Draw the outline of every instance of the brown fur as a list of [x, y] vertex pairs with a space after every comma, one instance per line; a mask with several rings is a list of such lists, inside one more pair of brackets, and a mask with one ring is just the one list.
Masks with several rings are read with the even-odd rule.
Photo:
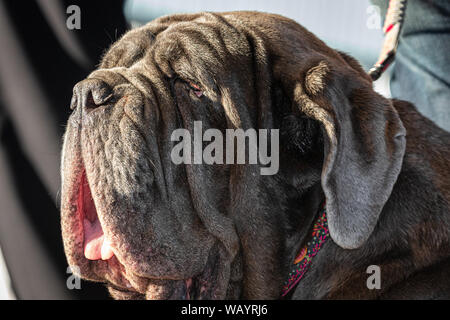
[[[189, 278], [206, 288], [193, 297], [201, 299], [241, 298], [246, 299], [277, 299], [294, 257], [309, 231], [322, 201], [326, 199], [331, 238], [315, 258], [310, 270], [290, 297], [298, 299], [347, 298], [450, 298], [449, 270], [450, 136], [419, 115], [413, 106], [405, 102], [385, 99], [373, 91], [371, 80], [354, 59], [329, 47], [295, 22], [280, 16], [253, 12], [233, 12], [219, 14], [205, 13], [163, 17], [128, 33], [109, 49], [97, 70], [74, 88], [74, 112], [69, 121], [63, 149], [62, 227], [66, 254], [70, 265], [80, 266], [82, 278], [107, 282], [113, 297], [125, 299], [176, 299], [185, 296], [185, 280]], [[202, 121], [205, 128], [280, 129], [280, 172], [274, 176], [261, 176], [256, 165], [175, 165], [170, 161], [171, 134], [177, 127], [193, 131], [193, 121]], [[87, 261], [83, 255], [83, 230], [77, 212], [76, 198], [83, 169], [86, 174], [104, 232], [112, 241], [115, 255], [110, 261]], [[382, 274], [382, 290], [368, 290], [366, 268], [373, 264], [380, 265]], [[190, 88], [190, 82], [202, 87], [205, 96], [197, 98]]]

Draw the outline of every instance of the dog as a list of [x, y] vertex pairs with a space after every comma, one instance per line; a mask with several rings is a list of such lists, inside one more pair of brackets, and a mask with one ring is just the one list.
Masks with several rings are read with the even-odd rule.
[[[127, 33], [108, 50], [97, 69], [75, 86], [63, 145], [62, 164], [61, 224], [65, 251], [69, 265], [84, 279], [106, 283], [112, 298], [120, 299], [450, 299], [450, 135], [419, 114], [414, 106], [404, 101], [386, 99], [373, 90], [372, 81], [354, 58], [332, 49], [296, 22], [278, 15], [254, 12], [229, 12], [173, 15], [162, 17]], [[174, 164], [170, 157], [173, 147], [172, 132], [181, 128], [193, 133], [195, 121], [200, 121], [205, 129], [258, 129], [279, 130], [279, 171], [273, 175], [260, 175], [261, 164]], [[328, 238], [321, 245], [300, 281], [286, 295], [282, 292], [300, 249], [307, 243], [318, 214], [323, 209], [326, 214]], [[379, 284], [374, 288], [369, 285], [371, 265], [379, 269]]]

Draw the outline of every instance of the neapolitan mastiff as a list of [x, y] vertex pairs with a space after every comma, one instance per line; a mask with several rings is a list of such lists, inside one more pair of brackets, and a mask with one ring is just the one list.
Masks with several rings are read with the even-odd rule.
[[[279, 299], [300, 248], [307, 240], [324, 202], [330, 239], [324, 242], [298, 285], [285, 298], [303, 299], [368, 298], [450, 298], [450, 135], [423, 118], [409, 102], [385, 99], [373, 90], [371, 80], [353, 58], [330, 48], [294, 21], [275, 15], [252, 12], [216, 13], [165, 16], [129, 32], [109, 49], [95, 72], [75, 86], [62, 156], [62, 227], [65, 249], [69, 264], [78, 267], [83, 278], [107, 283], [112, 297], [122, 299]], [[205, 129], [279, 129], [279, 172], [274, 175], [260, 175], [260, 165], [195, 164], [175, 165], [171, 159], [173, 130], [184, 128], [192, 132], [194, 121], [201, 121]], [[368, 287], [368, 268], [373, 265], [380, 267], [378, 289]]]

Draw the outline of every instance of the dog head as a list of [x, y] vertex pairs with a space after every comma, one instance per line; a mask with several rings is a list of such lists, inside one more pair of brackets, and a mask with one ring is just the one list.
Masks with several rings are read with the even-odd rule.
[[[75, 86], [72, 102], [73, 113], [69, 119], [64, 141], [62, 163], [62, 228], [66, 255], [71, 266], [77, 266], [82, 278], [106, 283], [115, 298], [180, 299], [277, 298], [280, 294], [290, 248], [298, 237], [297, 232], [310, 224], [311, 213], [325, 196], [331, 237], [341, 247], [350, 249], [359, 247], [368, 239], [400, 171], [405, 145], [404, 128], [391, 102], [373, 92], [371, 81], [353, 59], [331, 49], [295, 22], [279, 16], [252, 12], [237, 12], [218, 14], [206, 13], [163, 17], [128, 33], [110, 48], [96, 71]], [[273, 175], [261, 175], [261, 164], [230, 164], [225, 162], [178, 164], [173, 161], [174, 148], [173, 133], [181, 128], [195, 138], [195, 124], [200, 122], [203, 129], [225, 134], [229, 129], [279, 129], [279, 170]], [[199, 140], [214, 140], [201, 134]], [[226, 141], [215, 141], [217, 147]]]

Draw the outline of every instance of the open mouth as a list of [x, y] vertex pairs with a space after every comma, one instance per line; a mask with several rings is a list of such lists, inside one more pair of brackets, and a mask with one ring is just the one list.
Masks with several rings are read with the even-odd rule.
[[[145, 279], [137, 275], [127, 280], [131, 275], [126, 272], [126, 267], [120, 263], [115, 254], [111, 241], [107, 238], [101, 223], [87, 178], [85, 169], [83, 169], [79, 182], [76, 199], [77, 203], [77, 215], [81, 222], [83, 238], [83, 254], [86, 259], [93, 262], [97, 260], [99, 264], [92, 265], [95, 270], [104, 270], [97, 275], [104, 274], [106, 282], [110, 282], [111, 287], [118, 292], [140, 293], [150, 299], [192, 300], [199, 299], [212, 299], [217, 288], [214, 280], [218, 276], [217, 271], [218, 255], [217, 250], [211, 250], [205, 268], [202, 273], [190, 278], [183, 280], [171, 280]], [[139, 277], [141, 285], [135, 286], [136, 281]], [[116, 274], [115, 278], [110, 278], [108, 274]], [[117, 271], [123, 275], [118, 277]]]
[[78, 197], [78, 213], [83, 225], [84, 243], [84, 256], [89, 260], [108, 260], [112, 258], [114, 254], [110, 241], [106, 237], [100, 222], [89, 185], [87, 180], [85, 171], [83, 171], [80, 182]]

